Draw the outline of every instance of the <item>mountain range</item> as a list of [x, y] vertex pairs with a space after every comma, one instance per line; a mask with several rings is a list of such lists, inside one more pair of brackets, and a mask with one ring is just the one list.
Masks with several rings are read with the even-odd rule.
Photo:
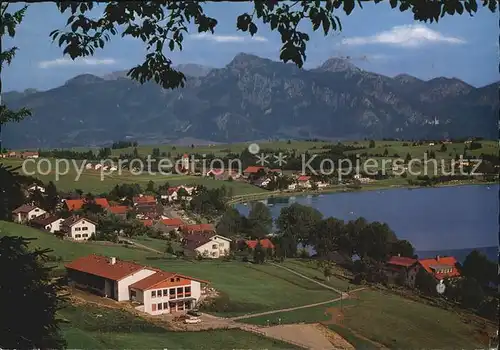
[[5, 103], [11, 108], [29, 107], [33, 115], [24, 121], [6, 125], [4, 135], [4, 145], [10, 148], [59, 147], [105, 145], [117, 140], [133, 139], [143, 143], [163, 143], [186, 138], [219, 142], [233, 142], [272, 138], [317, 138], [334, 140], [368, 138], [436, 138], [478, 136], [495, 139], [498, 135], [498, 83], [477, 88], [455, 78], [440, 77], [425, 81], [406, 74], [389, 77], [360, 69], [345, 59], [331, 58], [319, 67], [309, 70], [300, 69], [292, 64], [286, 64], [244, 53], [236, 55], [225, 68], [213, 68], [190, 64], [177, 67], [187, 75], [186, 87], [174, 90], [165, 90], [153, 83], [140, 84], [127, 78], [125, 72], [116, 72], [103, 77], [87, 74], [74, 77], [61, 86], [47, 91], [27, 90], [23, 92], [8, 92], [3, 95]]

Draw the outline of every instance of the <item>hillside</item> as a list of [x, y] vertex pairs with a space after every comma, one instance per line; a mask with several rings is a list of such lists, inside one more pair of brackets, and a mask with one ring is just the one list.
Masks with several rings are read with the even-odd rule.
[[440, 77], [426, 82], [404, 74], [392, 78], [362, 70], [343, 59], [332, 58], [316, 69], [302, 70], [291, 64], [285, 64], [247, 54], [239, 54], [223, 69], [209, 69], [193, 65], [181, 68], [192, 73], [184, 89], [166, 91], [151, 82], [142, 86], [128, 79], [121, 79], [119, 72], [103, 78], [86, 74], [71, 79], [62, 86], [43, 92], [32, 91], [21, 93], [12, 92], [4, 95], [7, 105], [12, 108], [27, 107], [33, 110], [33, 117], [18, 124], [7, 125], [4, 135], [5, 145], [11, 148], [34, 147], [55, 147], [85, 145], [101, 145], [129, 137], [144, 143], [160, 143], [185, 138], [191, 138], [221, 142], [245, 141], [272, 137], [341, 139], [370, 137], [431, 138], [474, 136], [497, 138], [498, 85], [492, 84], [478, 89], [460, 80]]

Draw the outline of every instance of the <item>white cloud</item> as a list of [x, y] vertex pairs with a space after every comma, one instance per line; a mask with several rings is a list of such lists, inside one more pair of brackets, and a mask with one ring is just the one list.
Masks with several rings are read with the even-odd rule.
[[462, 39], [457, 37], [447, 36], [431, 29], [421, 24], [396, 26], [389, 30], [377, 33], [376, 35], [363, 37], [354, 37], [343, 39], [341, 44], [353, 45], [384, 44], [409, 48], [413, 48], [434, 43], [461, 44], [466, 42]]
[[199, 33], [189, 36], [193, 39], [198, 40], [204, 40], [222, 43], [248, 42], [254, 41], [261, 42], [266, 42], [269, 40], [266, 38], [261, 36], [255, 35], [253, 37], [249, 36], [227, 35], [222, 35], [203, 33]]
[[100, 59], [90, 58], [79, 58], [72, 60], [69, 58], [60, 58], [53, 60], [47, 61], [43, 61], [39, 62], [38, 66], [44, 69], [53, 67], [68, 66], [86, 66], [107, 65], [112, 65], [116, 63], [116, 60], [109, 58]]

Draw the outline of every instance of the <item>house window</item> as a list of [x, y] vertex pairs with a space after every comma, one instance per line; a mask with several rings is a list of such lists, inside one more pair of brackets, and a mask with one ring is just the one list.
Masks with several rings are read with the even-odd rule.
[[180, 287], [178, 288], [177, 289], [177, 293], [179, 294], [183, 294], [183, 289], [184, 288]]
[[158, 310], [162, 310], [163, 308], [163, 304], [161, 303], [156, 304], [158, 305]]
[[184, 305], [183, 303], [179, 303], [177, 306], [177, 310], [179, 311], [183, 311], [184, 309]]
[[152, 311], [156, 311], [157, 305], [156, 304], [152, 304]]
[[185, 302], [184, 306], [185, 304], [185, 309], [188, 310], [189, 310], [191, 305], [190, 306], [190, 302]]
[[166, 302], [162, 304], [164, 305], [163, 306], [164, 310], [167, 310], [168, 308], [168, 303]]
[[225, 245], [223, 243], [219, 243], [218, 245], [219, 247], [223, 247]]
[[84, 231], [88, 230], [88, 227], [84, 227], [83, 226], [82, 231]]
[[217, 247], [217, 244], [213, 244], [212, 247], [212, 249], [217, 249], [218, 245]]
[[170, 282], [174, 282], [174, 278], [172, 278], [171, 277]]
[[180, 280], [180, 278], [178, 276], [176, 279], [176, 282], [179, 282]]
[[157, 297], [162, 297], [162, 290], [158, 290], [157, 293]]
[[136, 296], [136, 291], [135, 290], [131, 290], [130, 293], [131, 298], [135, 298]]
[[156, 297], [156, 291], [152, 291], [151, 293], [151, 297], [154, 298]]
[[82, 229], [78, 227], [77, 228], [76, 226], [75, 231], [79, 231]]
[[86, 238], [87, 236], [88, 238], [88, 234], [83, 234], [82, 237]]
[[168, 294], [168, 289], [164, 289], [163, 292], [163, 296], [167, 296]]
[[185, 291], [186, 293], [190, 293], [191, 291], [191, 287], [185, 287]]
[[81, 238], [81, 235], [80, 234], [76, 234], [75, 237], [76, 238]]

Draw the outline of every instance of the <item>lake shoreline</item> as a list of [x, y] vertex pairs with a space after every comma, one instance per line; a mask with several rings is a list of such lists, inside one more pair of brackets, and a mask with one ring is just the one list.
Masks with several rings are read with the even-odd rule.
[[394, 185], [374, 184], [371, 186], [362, 186], [361, 188], [357, 189], [350, 188], [344, 185], [337, 185], [337, 186], [321, 190], [309, 190], [285, 192], [281, 191], [273, 191], [236, 196], [232, 197], [227, 203], [232, 206], [239, 204], [262, 200], [277, 198], [304, 197], [310, 195], [332, 194], [339, 193], [352, 193], [381, 190], [404, 189], [412, 190], [417, 189], [427, 189], [448, 187], [471, 186], [477, 186], [481, 185], [485, 186], [492, 185], [499, 185], [500, 182], [496, 181], [479, 182], [477, 181], [461, 181], [463, 182], [451, 183], [445, 183], [432, 186], [421, 186], [399, 185]]

